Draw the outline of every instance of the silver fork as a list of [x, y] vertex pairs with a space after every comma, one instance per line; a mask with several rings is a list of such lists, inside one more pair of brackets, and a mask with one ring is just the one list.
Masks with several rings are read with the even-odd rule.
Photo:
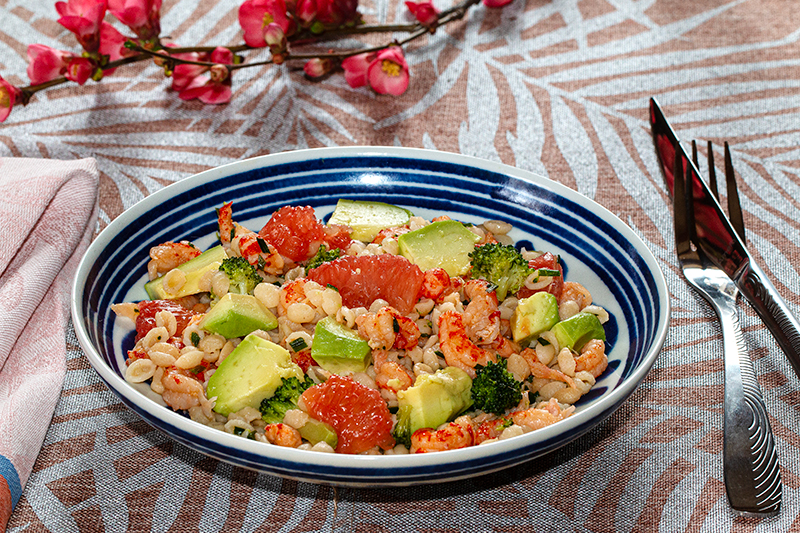
[[[743, 514], [765, 515], [777, 513], [780, 509], [782, 489], [777, 453], [763, 399], [744, 340], [738, 317], [737, 306], [738, 289], [727, 275], [711, 263], [697, 244], [693, 207], [692, 180], [685, 180], [684, 159], [676, 154], [674, 166], [674, 221], [677, 256], [684, 276], [690, 285], [708, 301], [717, 314], [721, 324], [725, 372], [723, 468], [727, 495], [732, 508]], [[725, 142], [726, 176], [730, 219], [735, 229], [744, 240], [744, 225], [728, 146]], [[710, 141], [708, 153], [712, 192], [717, 196], [712, 147]], [[696, 164], [697, 145], [693, 142], [693, 158]]]

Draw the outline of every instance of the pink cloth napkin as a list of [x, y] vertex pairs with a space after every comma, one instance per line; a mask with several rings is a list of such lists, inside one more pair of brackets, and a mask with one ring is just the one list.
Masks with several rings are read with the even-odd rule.
[[0, 323], [4, 331], [0, 338], [0, 532], [4, 531], [11, 512], [18, 501], [40, 450], [62, 388], [66, 367], [66, 330], [68, 322], [71, 282], [78, 264], [94, 233], [97, 214], [98, 173], [94, 159], [66, 161], [14, 158], [0, 158]]

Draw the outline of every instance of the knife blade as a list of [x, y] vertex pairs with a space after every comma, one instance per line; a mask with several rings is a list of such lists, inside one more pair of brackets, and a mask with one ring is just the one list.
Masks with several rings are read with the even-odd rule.
[[695, 228], [698, 243], [711, 262], [726, 273], [762, 319], [787, 357], [796, 374], [800, 379], [800, 324], [774, 286], [760, 267], [756, 264], [719, 205], [666, 119], [657, 101], [651, 97], [650, 104], [650, 123], [653, 137], [668, 189], [672, 194], [674, 185], [673, 166], [676, 157], [682, 158], [686, 180], [691, 179], [694, 202]]

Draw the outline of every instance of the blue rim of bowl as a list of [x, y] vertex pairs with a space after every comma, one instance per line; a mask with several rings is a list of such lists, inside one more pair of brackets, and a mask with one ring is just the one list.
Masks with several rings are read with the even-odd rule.
[[[399, 485], [456, 479], [493, 471], [551, 451], [580, 436], [611, 414], [638, 386], [650, 370], [665, 339], [670, 312], [667, 285], [655, 258], [637, 235], [609, 211], [572, 190], [550, 180], [505, 165], [454, 154], [418, 149], [378, 147], [354, 147], [303, 150], [259, 157], [215, 168], [175, 183], [147, 197], [112, 221], [91, 245], [79, 267], [73, 288], [72, 312], [77, 336], [91, 363], [108, 387], [129, 407], [154, 426], [192, 448], [222, 460], [264, 472], [302, 480], [357, 485]], [[99, 282], [86, 286], [82, 282], [88, 279], [121, 279], [144, 268], [149, 247], [165, 240], [164, 236], [191, 240], [216, 232], [216, 220], [208, 216], [208, 205], [220, 206], [227, 198], [235, 199], [237, 221], [265, 215], [265, 186], [277, 191], [281, 183], [285, 189], [273, 209], [285, 204], [330, 205], [330, 198], [379, 199], [441, 211], [450, 209], [479, 217], [483, 211], [502, 203], [506, 220], [526, 227], [526, 233], [573, 250], [580, 262], [598, 260], [574, 248], [581, 245], [602, 253], [603, 267], [618, 273], [602, 279], [618, 299], [646, 310], [645, 322], [626, 324], [631, 332], [628, 354], [639, 353], [641, 359], [624, 363], [618, 382], [592, 405], [560, 423], [514, 439], [445, 453], [407, 456], [345, 456], [322, 457], [312, 452], [272, 447], [207, 428], [153, 402], [128, 385], [112, 362], [114, 355], [108, 304], [120, 301], [127, 287], [110, 290]], [[628, 295], [620, 284], [631, 264], [635, 265], [637, 294]], [[313, 196], [303, 192], [307, 184], [325, 192]], [[244, 185], [258, 193], [235, 195]], [[432, 179], [441, 184], [433, 197], [430, 188]], [[570, 231], [570, 226], [581, 226], [586, 235]], [[553, 224], [557, 214], [558, 227], [543, 230]], [[337, 179], [326, 183], [327, 174]], [[103, 347], [108, 358], [97, 348]]]

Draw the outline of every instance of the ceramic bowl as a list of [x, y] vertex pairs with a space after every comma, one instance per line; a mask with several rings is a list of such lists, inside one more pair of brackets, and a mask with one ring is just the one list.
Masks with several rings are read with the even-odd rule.
[[[555, 450], [600, 424], [630, 396], [651, 368], [665, 339], [670, 313], [667, 285], [656, 260], [640, 238], [625, 224], [597, 203], [558, 183], [512, 167], [459, 155], [418, 149], [352, 147], [295, 151], [240, 161], [192, 176], [150, 195], [112, 221], [92, 243], [80, 265], [73, 289], [72, 314], [77, 336], [92, 366], [113, 393], [147, 422], [195, 451], [240, 466], [297, 480], [355, 486], [407, 485], [460, 479], [499, 470]], [[381, 201], [403, 206], [426, 218], [444, 214], [465, 222], [479, 223], [493, 218], [513, 224], [512, 237], [530, 249], [545, 250], [561, 255], [566, 280], [579, 280], [612, 317], [606, 325], [609, 366], [590, 393], [578, 402], [574, 415], [551, 426], [513, 438], [464, 449], [428, 454], [375, 456], [331, 454], [284, 448], [246, 439], [203, 426], [170, 409], [144, 385], [132, 385], [123, 379], [126, 351], [134, 344], [131, 323], [116, 319], [110, 308], [111, 303], [143, 300], [149, 247], [167, 241], [190, 240], [203, 250], [215, 244], [217, 227], [215, 208], [232, 199], [235, 220], [257, 231], [275, 210], [285, 205], [312, 205], [320, 218], [328, 217], [339, 198]]]

